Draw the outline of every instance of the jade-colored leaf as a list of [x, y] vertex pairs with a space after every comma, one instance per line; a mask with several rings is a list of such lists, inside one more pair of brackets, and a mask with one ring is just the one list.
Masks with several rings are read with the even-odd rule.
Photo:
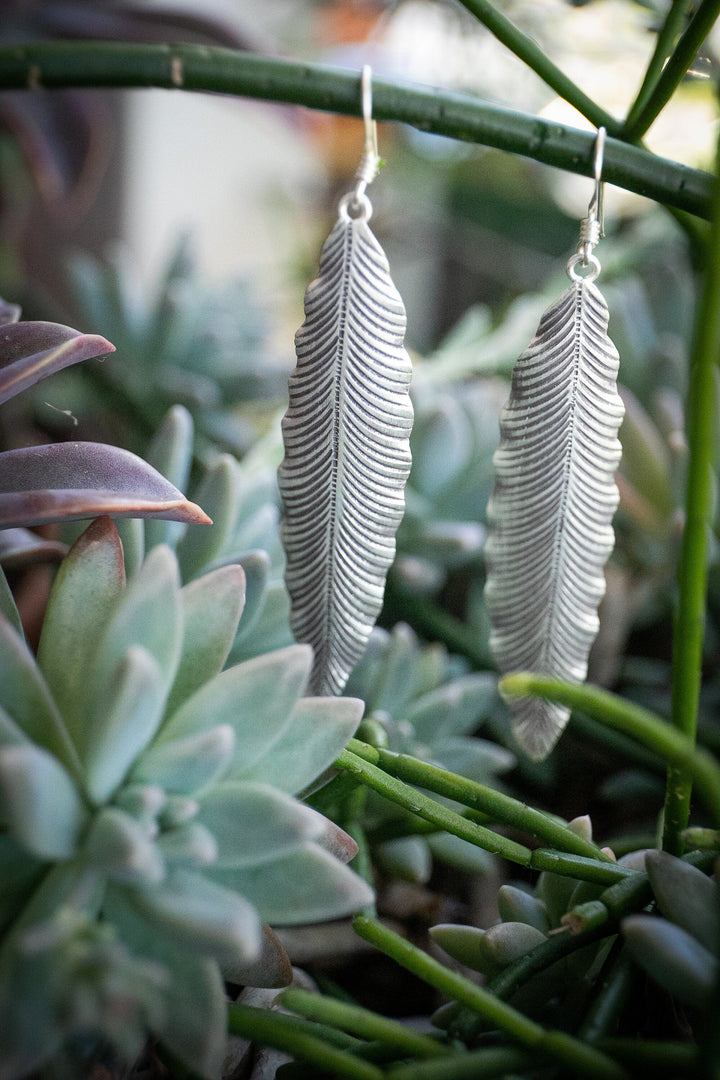
[[77, 743], [84, 729], [82, 704], [87, 685], [88, 671], [100, 637], [112, 613], [125, 584], [122, 546], [112, 519], [105, 517], [93, 521], [77, 540], [58, 570], [49, 599], [38, 648], [38, 662], [72, 737]]
[[6, 927], [18, 914], [28, 900], [30, 895], [47, 869], [45, 863], [29, 853], [14, 839], [4, 832], [0, 836], [0, 877], [2, 881], [2, 888], [0, 892], [0, 932], [4, 932]]
[[363, 703], [355, 698], [303, 698], [296, 703], [289, 723], [278, 740], [267, 748], [265, 753], [248, 768], [243, 760], [237, 759], [232, 775], [239, 779], [261, 781], [290, 794], [296, 794], [306, 788], [332, 764], [354, 733], [362, 717]]
[[216, 881], [238, 891], [254, 905], [263, 920], [275, 925], [293, 925], [323, 921], [349, 915], [370, 904], [374, 898], [372, 890], [361, 878], [318, 846], [310, 842], [297, 851], [281, 859], [245, 869], [208, 869], [206, 873]]
[[162, 719], [166, 690], [166, 682], [156, 661], [145, 649], [139, 646], [131, 646], [119, 663], [106, 691], [106, 695], [97, 705], [83, 738], [80, 753], [86, 772], [86, 782], [89, 795], [97, 804], [106, 801], [120, 784], [138, 756], [150, 742], [158, 728]]
[[711, 952], [716, 952], [720, 946], [720, 894], [717, 884], [695, 867], [663, 851], [651, 851], [646, 854], [645, 866], [661, 912], [666, 918], [688, 932], [702, 945]]
[[486, 740], [464, 736], [450, 736], [442, 738], [432, 744], [431, 753], [432, 759], [450, 772], [458, 773], [481, 783], [491, 782], [496, 775], [509, 771], [516, 763], [515, 756], [505, 748]]
[[197, 820], [208, 828], [215, 837], [218, 845], [218, 856], [214, 866], [218, 868], [240, 868], [281, 858], [301, 847], [305, 841], [315, 839], [323, 830], [323, 818], [291, 797], [262, 784], [226, 782], [215, 786], [203, 797]]
[[417, 639], [411, 628], [401, 623], [394, 627], [375, 683], [366, 699], [367, 708], [372, 711], [383, 710], [393, 716], [401, 716], [416, 692], [415, 669], [420, 653]]
[[19, 613], [5, 574], [1, 566], [0, 568], [0, 614], [20, 637], [23, 637], [23, 629]]
[[138, 571], [142, 565], [145, 557], [145, 526], [151, 519], [131, 518], [127, 517], [114, 519], [122, 545], [125, 573], [128, 579], [132, 578]]
[[[179, 490], [185, 490], [188, 482], [192, 460], [194, 427], [191, 414], [182, 405], [175, 405], [169, 410], [152, 440], [145, 455], [146, 461]], [[182, 524], [156, 519], [145, 522], [145, 536], [147, 551], [164, 542], [174, 548], [182, 534]]]
[[213, 834], [204, 826], [195, 821], [190, 821], [173, 828], [166, 828], [158, 837], [157, 846], [168, 864], [201, 868], [216, 861], [218, 850], [218, 844]]
[[238, 507], [238, 464], [229, 454], [223, 454], [209, 467], [197, 493], [198, 502], [205, 507], [213, 522], [212, 528], [205, 530], [188, 530], [177, 545], [177, 554], [184, 582], [191, 579], [220, 554], [230, 534], [236, 519]]
[[525, 923], [545, 934], [550, 929], [546, 911], [543, 903], [530, 893], [511, 885], [502, 885], [498, 892], [498, 907], [502, 920], [508, 922], [512, 921]]
[[700, 1009], [705, 1007], [714, 989], [718, 975], [718, 959], [690, 934], [667, 920], [647, 915], [632, 915], [621, 922], [622, 932], [634, 960], [670, 993], [684, 1003]]
[[0, 452], [0, 527], [26, 526], [96, 517], [102, 515], [139, 517], [154, 516], [195, 524], [209, 524], [210, 520], [201, 508], [188, 500], [171, 484], [139, 457], [119, 448], [91, 442], [66, 442]]
[[260, 955], [255, 961], [247, 963], [234, 962], [221, 964], [223, 975], [226, 981], [243, 986], [259, 987], [277, 989], [289, 985], [293, 978], [292, 964], [287, 952], [275, 932], [267, 925], [262, 925], [262, 942]]
[[143, 825], [120, 808], [110, 806], [102, 809], [94, 818], [83, 848], [83, 854], [90, 866], [120, 882], [144, 885], [155, 885], [162, 881], [165, 875], [165, 864], [162, 856]]
[[488, 974], [495, 973], [545, 940], [545, 935], [535, 928], [521, 922], [499, 923], [487, 931], [470, 926], [443, 924], [430, 929], [432, 939], [445, 950], [450, 956], [474, 970]]
[[77, 756], [65, 726], [38, 666], [23, 640], [7, 621], [0, 617], [0, 705], [33, 742], [45, 747], [72, 769], [78, 769]]
[[450, 866], [454, 866], [464, 871], [475, 875], [486, 874], [493, 869], [493, 856], [483, 849], [451, 833], [445, 832], [433, 833], [427, 837], [427, 845], [434, 858], [438, 858]]
[[378, 846], [376, 855], [381, 865], [390, 871], [392, 875], [402, 880], [422, 884], [429, 882], [432, 871], [432, 859], [430, 850], [423, 838], [415, 836], [401, 837], [387, 841]]
[[257, 911], [248, 899], [206, 875], [191, 870], [177, 869], [158, 887], [132, 891], [132, 902], [137, 911], [154, 924], [157, 931], [182, 949], [227, 960], [239, 958], [245, 961], [251, 961], [258, 957], [261, 950], [261, 926]]
[[142, 646], [159, 665], [167, 693], [174, 677], [179, 659], [183, 632], [177, 564], [172, 552], [164, 545], [151, 552], [140, 570], [126, 587], [100, 639], [90, 667], [86, 690], [87, 700], [93, 704], [107, 697], [118, 667], [131, 645]]
[[259, 619], [254, 631], [246, 635], [242, 631], [242, 624], [229, 658], [232, 663], [241, 662], [267, 652], [285, 648], [292, 644], [293, 638], [289, 622], [290, 600], [283, 581], [275, 581], [268, 585]]
[[185, 586], [181, 591], [184, 631], [180, 661], [168, 702], [168, 713], [172, 714], [182, 703], [222, 670], [232, 645], [243, 608], [245, 589], [245, 576], [241, 567], [236, 565], [221, 568], [206, 574]]
[[235, 734], [230, 724], [225, 723], [173, 739], [167, 739], [157, 742], [146, 751], [138, 762], [133, 772], [133, 780], [137, 783], [155, 785], [170, 794], [191, 795], [206, 787], [218, 777], [226, 773], [232, 760], [235, 748]]
[[0, 404], [49, 375], [66, 367], [92, 357], [104, 355], [115, 351], [115, 347], [102, 336], [85, 334], [66, 326], [49, 322], [29, 321], [4, 325], [0, 342]]
[[497, 679], [492, 673], [481, 672], [456, 679], [421, 696], [404, 712], [403, 717], [413, 724], [418, 740], [431, 744], [443, 736], [454, 735], [463, 735], [473, 730], [483, 718], [489, 715], [497, 704]]
[[163, 1006], [155, 1032], [180, 1060], [207, 1080], [219, 1080], [226, 1046], [226, 1002], [225, 991], [217, 962], [209, 958], [195, 955], [158, 932], [155, 921], [146, 919], [129, 901], [129, 891], [112, 886], [108, 891], [104, 906], [104, 917], [117, 927], [125, 943], [137, 955], [160, 964], [168, 973], [167, 985], [163, 993]]
[[1, 706], [0, 708], [0, 747], [15, 745], [31, 745], [31, 741], [22, 729], [15, 722]]
[[236, 560], [243, 568], [246, 580], [245, 589], [245, 601], [241, 618], [238, 629], [238, 638], [241, 639], [252, 632], [262, 610], [268, 587], [268, 580], [270, 569], [270, 559], [265, 551], [256, 550], [244, 553]]
[[67, 859], [75, 853], [80, 834], [87, 821], [87, 814], [75, 786], [60, 762], [51, 754], [39, 747], [31, 745], [14, 745], [0, 749], [0, 806], [10, 834], [31, 853], [42, 859]]
[[309, 646], [297, 645], [252, 659], [220, 673], [183, 704], [164, 725], [158, 737], [158, 744], [200, 732], [218, 724], [230, 724], [235, 731], [236, 739], [233, 768], [248, 769], [279, 740], [282, 732], [289, 726], [292, 711], [306, 684], [310, 667], [312, 654]]

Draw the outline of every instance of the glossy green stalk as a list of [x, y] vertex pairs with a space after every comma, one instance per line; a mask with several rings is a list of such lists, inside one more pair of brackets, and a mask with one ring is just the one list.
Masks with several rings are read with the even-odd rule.
[[531, 1055], [524, 1051], [508, 1048], [489, 1048], [480, 1050], [467, 1052], [450, 1059], [416, 1062], [391, 1067], [386, 1073], [387, 1080], [479, 1080], [489, 1080], [494, 1077], [507, 1077], [519, 1074], [532, 1067], [535, 1072], [536, 1063]]
[[461, 4], [481, 22], [492, 34], [562, 98], [570, 104], [597, 128], [604, 126], [610, 135], [618, 135], [623, 125], [583, 92], [564, 72], [555, 65], [536, 42], [525, 34], [500, 12], [497, 5], [487, 0], [460, 0]]
[[625, 120], [624, 129], [631, 129], [652, 94], [661, 75], [666, 61], [672, 52], [683, 28], [686, 17], [692, 6], [692, 0], [672, 0], [657, 36], [656, 46], [646, 71], [640, 88]]
[[337, 1028], [362, 1038], [384, 1043], [406, 1054], [422, 1058], [444, 1057], [452, 1052], [449, 1046], [414, 1031], [398, 1021], [388, 1019], [364, 1008], [297, 988], [291, 988], [281, 993], [280, 1001], [286, 1009], [307, 1019]]
[[[168, 89], [213, 92], [302, 105], [310, 108], [351, 115], [361, 115], [360, 74], [319, 65], [269, 58], [235, 50], [201, 45], [167, 45], [107, 42], [61, 42], [0, 46], [0, 89], [26, 89], [30, 92], [61, 87], [131, 87], [154, 86]], [[580, 175], [592, 176], [595, 134], [487, 103], [471, 96], [373, 78], [373, 111], [376, 119], [399, 121], [426, 131], [519, 154]], [[605, 148], [603, 174], [607, 181], [670, 206], [701, 216], [708, 216], [712, 179], [707, 174], [657, 156], [642, 148], [608, 137]]]
[[635, 142], [642, 138], [670, 99], [684, 77], [720, 14], [720, 0], [702, 0], [676, 47], [664, 67], [652, 90], [634, 116], [628, 118], [622, 132], [623, 138]]
[[336, 1034], [343, 1043], [342, 1034], [329, 1031], [298, 1018], [266, 1009], [231, 1003], [228, 1007], [228, 1032], [286, 1052], [312, 1064], [322, 1071], [346, 1080], [383, 1080], [383, 1074], [379, 1068], [332, 1044], [330, 1040], [337, 1041]]
[[579, 836], [556, 819], [492, 788], [413, 757], [370, 746], [354, 739], [347, 745], [350, 751], [408, 784], [415, 784], [474, 809], [486, 813], [491, 819], [521, 830], [565, 852], [600, 860], [608, 860], [597, 845]]
[[[534, 695], [581, 710], [604, 725], [624, 732], [662, 756], [668, 762], [694, 780], [714, 824], [720, 824], [720, 767], [713, 757], [701, 748], [696, 748], [691, 740], [684, 733], [649, 711], [607, 691], [588, 685], [573, 685], [530, 673], [513, 673], [500, 680], [499, 687], [502, 693], [510, 697]], [[695, 567], [693, 573], [703, 573], [704, 568]]]
[[368, 941], [409, 971], [450, 998], [468, 1007], [489, 1023], [505, 1032], [515, 1041], [547, 1060], [558, 1062], [573, 1075], [600, 1080], [627, 1080], [627, 1074], [623, 1068], [593, 1047], [587, 1046], [563, 1032], [546, 1029], [488, 991], [447, 968], [378, 921], [359, 916], [354, 921], [354, 927], [359, 936]]
[[[678, 596], [673, 639], [672, 695], [672, 724], [691, 744], [695, 743], [700, 690], [711, 529], [715, 510], [715, 479], [717, 384], [717, 366], [720, 343], [720, 139], [716, 159], [716, 175], [711, 226], [707, 247], [705, 273], [689, 370], [686, 409], [686, 433], [688, 448], [685, 506], [685, 521], [678, 573]], [[663, 845], [671, 854], [682, 854], [681, 832], [688, 826], [693, 776], [687, 765], [671, 763], [667, 779]], [[715, 796], [720, 802], [720, 782], [716, 782]]]

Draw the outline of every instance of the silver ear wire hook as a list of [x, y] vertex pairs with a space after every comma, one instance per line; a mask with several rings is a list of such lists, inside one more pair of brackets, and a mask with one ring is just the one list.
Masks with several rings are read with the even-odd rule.
[[604, 238], [604, 183], [602, 179], [605, 143], [607, 134], [605, 127], [600, 127], [597, 133], [593, 163], [593, 171], [595, 186], [592, 198], [589, 205], [588, 216], [599, 222], [599, 236]]
[[[594, 188], [586, 216], [581, 222], [579, 243], [577, 253], [570, 258], [568, 265], [568, 272], [572, 280], [594, 280], [600, 270], [600, 264], [593, 252], [601, 237], [605, 236], [604, 229], [604, 182], [602, 178], [605, 143], [607, 133], [605, 127], [600, 127], [597, 133], [594, 150], [593, 165]], [[577, 269], [579, 265], [588, 273], [580, 274]]]
[[355, 174], [357, 182], [355, 190], [355, 198], [358, 202], [362, 201], [367, 187], [375, 178], [379, 170], [380, 162], [377, 139], [377, 126], [372, 116], [372, 70], [370, 65], [364, 65], [361, 73], [362, 114], [365, 131], [364, 148], [361, 160]]

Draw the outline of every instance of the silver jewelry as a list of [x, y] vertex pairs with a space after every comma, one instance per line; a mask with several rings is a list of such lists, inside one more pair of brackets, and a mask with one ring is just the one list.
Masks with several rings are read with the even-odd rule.
[[340, 201], [338, 220], [322, 251], [318, 276], [305, 293], [305, 320], [295, 338], [297, 365], [289, 380], [289, 407], [282, 422], [285, 454], [278, 476], [284, 511], [281, 533], [287, 561], [285, 579], [291, 600], [291, 625], [296, 641], [311, 644], [315, 657], [309, 692], [318, 695], [339, 695], [365, 647], [382, 605], [387, 572], [395, 555], [395, 535], [404, 511], [404, 486], [410, 470], [409, 438], [413, 415], [409, 397], [411, 363], [403, 344], [406, 325], [405, 308], [390, 276], [387, 258], [368, 225], [372, 209], [365, 190], [379, 169], [376, 129], [372, 116], [371, 71], [365, 66], [361, 77], [365, 146], [355, 189]]
[[[613, 476], [622, 452], [617, 436], [624, 411], [616, 386], [619, 356], [607, 334], [608, 307], [594, 282], [601, 268], [593, 250], [602, 235], [603, 199], [602, 164], [606, 129], [600, 128], [596, 142], [594, 166], [595, 186], [577, 251], [567, 263], [571, 286], [542, 316], [536, 336], [514, 367], [510, 398], [500, 417], [501, 441], [494, 458], [497, 483], [487, 511], [493, 528], [487, 544], [488, 577], [486, 592], [492, 627], [490, 646], [501, 673], [524, 670], [579, 684], [586, 678], [589, 651], [599, 628], [597, 609], [605, 590], [604, 567], [615, 543], [611, 521], [620, 496]], [[514, 733], [520, 746], [536, 761], [546, 757], [568, 721], [570, 709], [536, 698], [512, 702]]]

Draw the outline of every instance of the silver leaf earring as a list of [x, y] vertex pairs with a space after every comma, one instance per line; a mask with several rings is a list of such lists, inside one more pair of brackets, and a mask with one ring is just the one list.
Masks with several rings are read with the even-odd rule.
[[[487, 546], [488, 574], [486, 596], [491, 618], [491, 650], [502, 673], [525, 670], [577, 684], [586, 679], [588, 654], [599, 627], [597, 609], [605, 590], [604, 567], [615, 543], [611, 521], [620, 496], [613, 476], [622, 452], [617, 435], [625, 411], [616, 386], [619, 356], [607, 333], [609, 308], [594, 282], [601, 268], [593, 252], [602, 234], [603, 202], [602, 165], [606, 130], [600, 128], [595, 145], [594, 166], [595, 187], [587, 217], [583, 220], [578, 251], [567, 263], [571, 286], [543, 315], [535, 338], [517, 361], [513, 372], [510, 398], [500, 417], [501, 441], [495, 455], [496, 485], [488, 510], [492, 531]], [[535, 698], [512, 702], [514, 733], [520, 746], [536, 761], [548, 754], [569, 719], [570, 709]]]
[[395, 535], [404, 511], [404, 486], [410, 470], [409, 438], [413, 416], [409, 395], [411, 363], [403, 344], [406, 325], [405, 308], [390, 276], [387, 258], [368, 225], [372, 209], [365, 190], [379, 169], [376, 128], [372, 115], [371, 69], [363, 68], [361, 85], [366, 144], [353, 190], [340, 201], [338, 220], [322, 250], [318, 275], [305, 292], [305, 321], [295, 337], [297, 365], [289, 380], [289, 406], [282, 423], [285, 456], [278, 473], [284, 515], [281, 533], [287, 561], [285, 579], [291, 600], [291, 625], [296, 641], [312, 645], [315, 657], [308, 692], [322, 696], [339, 694], [363, 652], [382, 605], [387, 572], [395, 555]]

